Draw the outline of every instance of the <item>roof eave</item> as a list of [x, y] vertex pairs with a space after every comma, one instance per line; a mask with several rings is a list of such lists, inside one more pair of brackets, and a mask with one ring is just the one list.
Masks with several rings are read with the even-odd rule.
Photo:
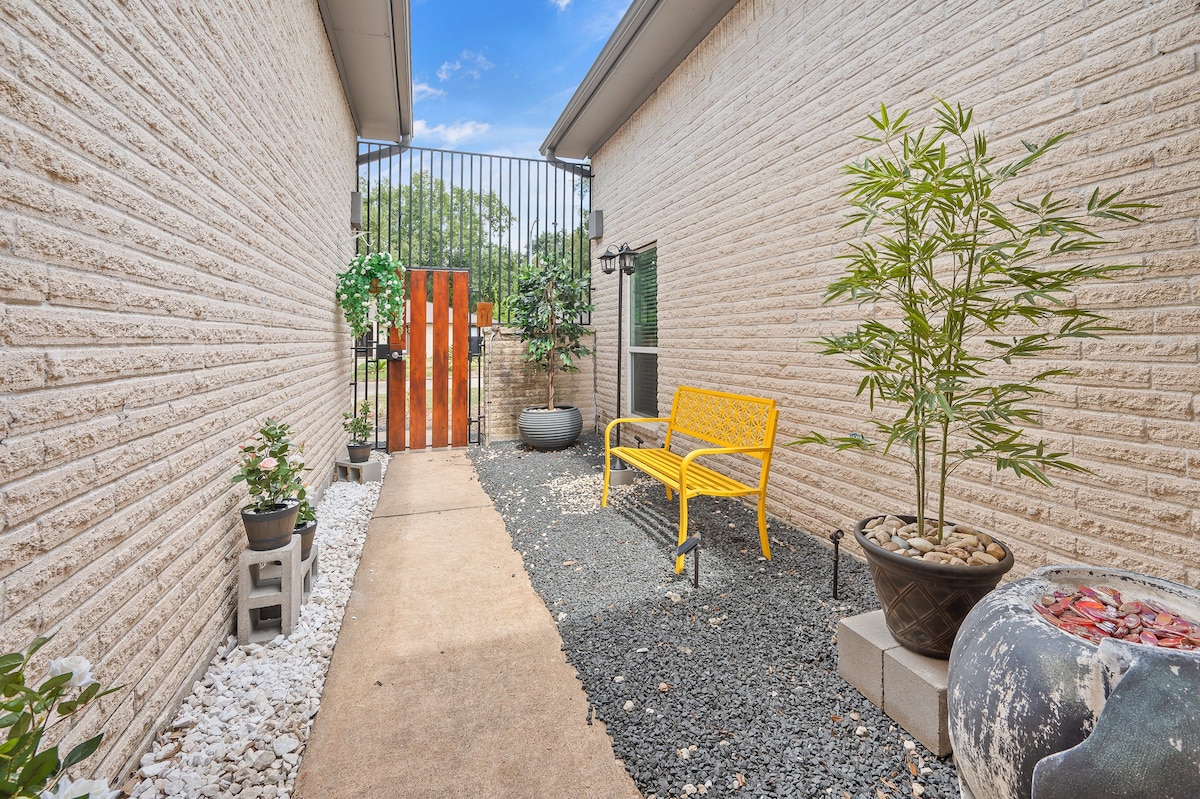
[[739, 0], [634, 0], [541, 146], [541, 153], [547, 157], [583, 159], [591, 157], [641, 106], [736, 4]]
[[331, 48], [358, 136], [365, 139], [390, 142], [406, 142], [413, 134], [413, 107], [411, 53], [411, 18], [409, 0], [317, 0]]

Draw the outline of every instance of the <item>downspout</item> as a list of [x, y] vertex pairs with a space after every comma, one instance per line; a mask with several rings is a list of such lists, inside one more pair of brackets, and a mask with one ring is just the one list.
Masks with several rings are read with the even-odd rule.
[[556, 166], [572, 173], [578, 176], [590, 178], [592, 176], [591, 172], [590, 165], [580, 162], [564, 161], [557, 158], [553, 148], [547, 148], [543, 155], [548, 162]]

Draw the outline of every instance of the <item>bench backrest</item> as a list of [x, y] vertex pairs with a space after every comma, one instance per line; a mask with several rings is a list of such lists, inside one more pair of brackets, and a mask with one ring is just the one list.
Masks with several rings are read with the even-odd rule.
[[[677, 390], [673, 401], [671, 415], [664, 445], [669, 447], [672, 434], [676, 432], [722, 447], [773, 447], [777, 416], [774, 400], [682, 386]], [[767, 453], [753, 453], [751, 457], [769, 456], [769, 448]]]

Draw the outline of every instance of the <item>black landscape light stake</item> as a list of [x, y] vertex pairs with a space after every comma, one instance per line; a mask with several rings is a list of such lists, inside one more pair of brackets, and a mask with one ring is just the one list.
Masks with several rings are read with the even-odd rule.
[[844, 536], [844, 532], [840, 529], [836, 529], [829, 537], [833, 544], [833, 574], [832, 597], [838, 600], [839, 566], [839, 551], [840, 541]]
[[694, 570], [693, 587], [698, 589], [699, 585], [700, 533], [691, 535], [675, 550], [675, 557], [683, 556], [694, 550], [693, 564]]
[[[623, 318], [623, 282], [626, 275], [632, 276], [635, 271], [637, 252], [629, 247], [628, 243], [622, 243], [619, 248], [611, 246], [600, 257], [602, 271], [606, 274], [618, 273], [618, 312], [617, 357], [616, 418], [621, 418]], [[610, 471], [610, 483], [617, 485], [628, 485], [632, 480], [632, 474], [620, 458], [614, 458]], [[619, 425], [615, 432], [616, 447], [621, 445], [621, 431]]]

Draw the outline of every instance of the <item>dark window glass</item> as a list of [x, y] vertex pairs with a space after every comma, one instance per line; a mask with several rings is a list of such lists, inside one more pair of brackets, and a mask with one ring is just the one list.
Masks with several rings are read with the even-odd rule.
[[657, 261], [656, 248], [652, 248], [637, 254], [635, 273], [632, 280], [631, 339], [631, 346], [658, 347], [657, 335]]

